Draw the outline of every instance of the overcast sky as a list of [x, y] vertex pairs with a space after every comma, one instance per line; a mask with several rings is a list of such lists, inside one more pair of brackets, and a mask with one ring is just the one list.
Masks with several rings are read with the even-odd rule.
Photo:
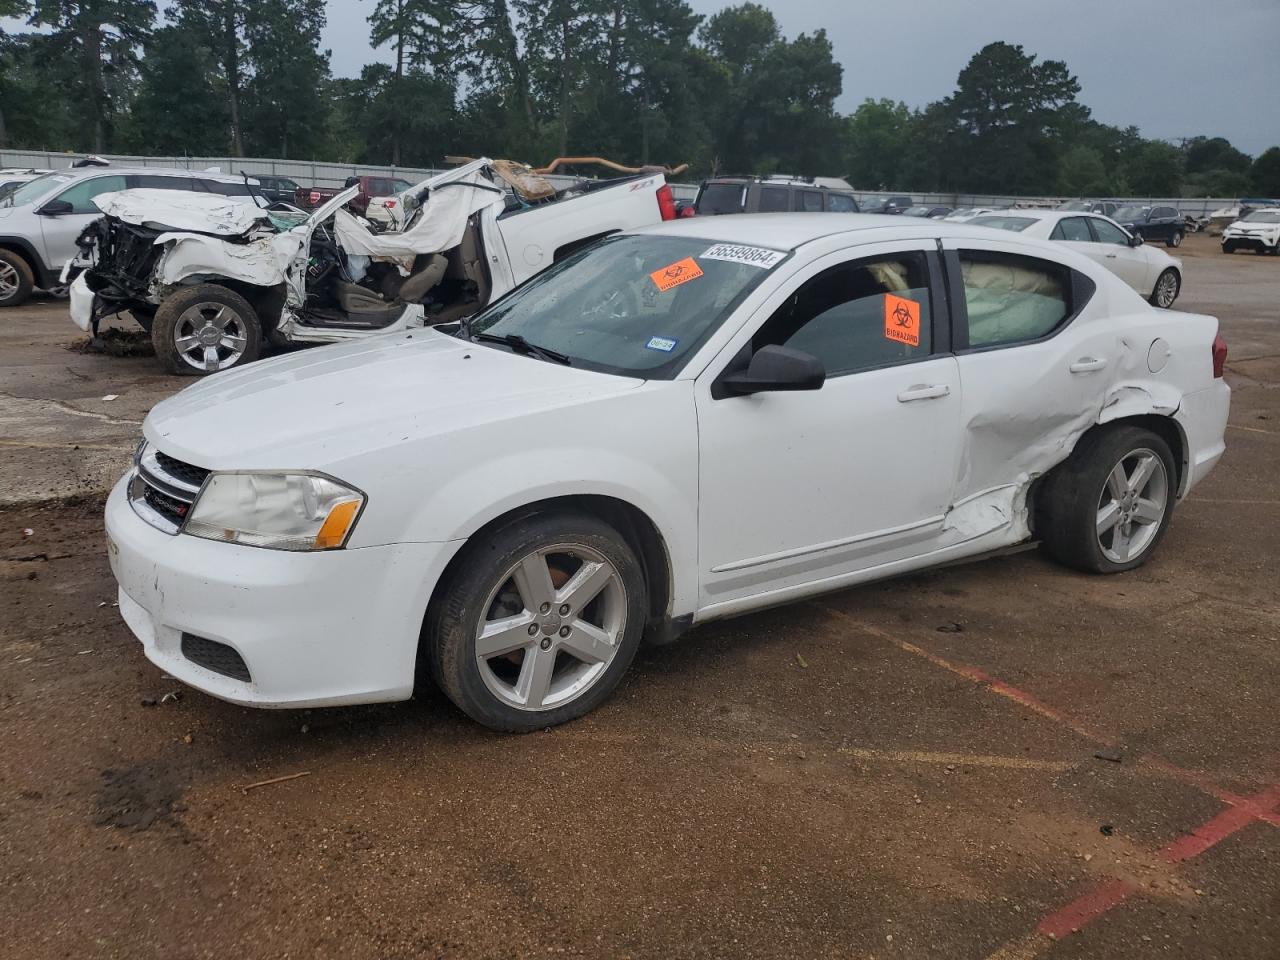
[[[1039, 57], [1064, 60], [1083, 86], [1080, 98], [1100, 121], [1121, 126], [1137, 125], [1147, 137], [1223, 136], [1254, 156], [1280, 139], [1280, 0], [764, 0], [789, 37], [825, 27], [844, 70], [844, 92], [837, 107], [848, 112], [865, 98], [893, 98], [917, 107], [952, 93], [959, 70], [984, 44], [999, 40], [1019, 44]], [[389, 60], [388, 50], [370, 51], [366, 19], [374, 0], [329, 0], [329, 23], [322, 42], [331, 50], [334, 75], [351, 76], [372, 59]], [[715, 0], [687, 0], [696, 12], [707, 15], [732, 4]]]

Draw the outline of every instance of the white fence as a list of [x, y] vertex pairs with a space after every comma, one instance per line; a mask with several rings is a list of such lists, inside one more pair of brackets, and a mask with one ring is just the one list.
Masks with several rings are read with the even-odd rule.
[[[241, 173], [285, 176], [308, 185], [340, 186], [350, 176], [399, 176], [414, 183], [439, 172], [433, 169], [256, 158], [214, 157], [149, 157], [108, 155], [103, 157], [118, 166], [162, 167], [201, 170], [213, 168], [228, 174]], [[910, 195], [916, 203], [955, 207], [1054, 206], [1064, 198], [931, 193]], [[0, 167], [64, 168], [85, 155], [68, 153], [0, 150]], [[1206, 216], [1214, 210], [1235, 205], [1239, 198], [1143, 198], [1123, 198], [1126, 203], [1175, 206], [1187, 215]], [[697, 184], [672, 184], [676, 198], [691, 200], [696, 196]], [[859, 198], [888, 195], [891, 191], [855, 191]], [[575, 178], [554, 176], [547, 179], [560, 186], [569, 185]]]

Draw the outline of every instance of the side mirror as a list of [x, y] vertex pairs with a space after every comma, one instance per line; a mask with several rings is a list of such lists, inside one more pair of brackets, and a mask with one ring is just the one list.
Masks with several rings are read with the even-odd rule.
[[821, 388], [825, 381], [825, 368], [819, 359], [804, 352], [777, 345], [766, 345], [752, 356], [746, 371], [728, 375], [718, 382], [723, 394], [743, 396], [761, 392], [815, 390]]
[[1145, 241], [1143, 235], [1134, 233], [1136, 234], [1131, 235], [1129, 239], [1129, 246], [1136, 248], [1143, 245]]
[[55, 199], [50, 201], [42, 206], [37, 212], [41, 215], [48, 216], [56, 216], [73, 213], [74, 209], [73, 205], [67, 201], [59, 199]]

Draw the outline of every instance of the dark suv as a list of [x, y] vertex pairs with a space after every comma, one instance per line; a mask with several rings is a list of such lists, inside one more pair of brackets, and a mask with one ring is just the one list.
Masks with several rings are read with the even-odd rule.
[[701, 185], [693, 208], [698, 216], [746, 213], [789, 212], [859, 212], [859, 206], [851, 190], [828, 186], [815, 178], [722, 177], [704, 181]]
[[261, 195], [270, 202], [282, 202], [294, 205], [296, 192], [299, 188], [299, 184], [294, 180], [287, 177], [272, 175], [252, 174], [252, 177], [258, 181]]
[[1131, 233], [1143, 237], [1145, 241], [1162, 240], [1169, 247], [1180, 247], [1186, 231], [1186, 223], [1179, 210], [1171, 206], [1141, 206], [1133, 205], [1120, 207], [1113, 216], [1114, 220]]

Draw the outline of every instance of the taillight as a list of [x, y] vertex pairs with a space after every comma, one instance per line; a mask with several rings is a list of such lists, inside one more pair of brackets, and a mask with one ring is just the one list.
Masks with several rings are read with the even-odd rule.
[[309, 202], [314, 205], [319, 203], [320, 199], [320, 195], [319, 191], [311, 191], [309, 195]]
[[657, 190], [656, 197], [662, 221], [668, 221], [676, 219], [676, 212], [674, 196], [671, 186], [669, 184], [665, 184]]
[[1223, 378], [1228, 351], [1228, 347], [1225, 341], [1220, 334], [1215, 337], [1212, 347], [1213, 374], [1215, 378]]
[[394, 209], [396, 205], [396, 200], [386, 200], [382, 202], [385, 209]]

